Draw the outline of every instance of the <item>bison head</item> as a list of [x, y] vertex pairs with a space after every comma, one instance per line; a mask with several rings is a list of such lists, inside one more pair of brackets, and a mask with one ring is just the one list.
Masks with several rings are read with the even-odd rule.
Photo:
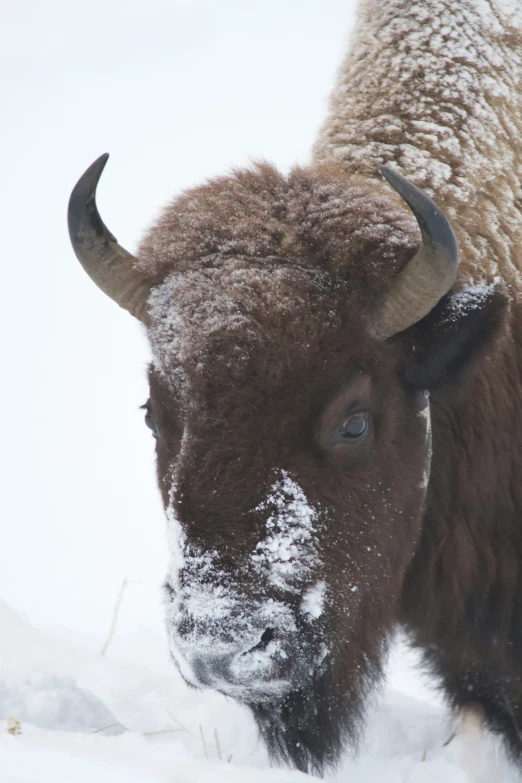
[[296, 169], [286, 178], [265, 163], [187, 192], [170, 204], [145, 238], [135, 259], [120, 247], [99, 218], [94, 192], [106, 155], [86, 172], [72, 194], [69, 215], [72, 241], [80, 261], [102, 289], [145, 323], [153, 352], [146, 420], [156, 439], [158, 478], [167, 514], [171, 562], [164, 589], [167, 627], [173, 659], [188, 684], [222, 691], [249, 706], [273, 756], [308, 771], [336, 761], [344, 738], [356, 738], [366, 694], [377, 683], [390, 629], [395, 622], [403, 580], [418, 543], [430, 472], [431, 446], [429, 393], [462, 367], [479, 339], [485, 339], [496, 299], [490, 290], [471, 298], [472, 306], [457, 308], [451, 290], [458, 270], [458, 247], [449, 223], [428, 197], [389, 168], [383, 173], [404, 201], [385, 183], [351, 176], [329, 166], [312, 170]]

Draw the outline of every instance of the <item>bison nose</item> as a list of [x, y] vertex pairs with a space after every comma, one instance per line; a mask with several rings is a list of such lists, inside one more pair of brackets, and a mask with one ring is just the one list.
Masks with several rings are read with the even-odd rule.
[[242, 655], [246, 655], [249, 653], [257, 651], [261, 652], [265, 650], [270, 642], [275, 638], [276, 634], [275, 629], [269, 627], [264, 630], [258, 643], [248, 650], [242, 653]]
[[268, 627], [250, 635], [249, 641], [239, 642], [216, 640], [214, 644], [208, 638], [202, 643], [187, 650], [179, 640], [174, 656], [184, 677], [193, 684], [200, 687], [217, 689], [226, 694], [245, 700], [285, 694], [289, 689], [291, 674], [290, 658], [286, 651], [289, 641], [279, 628]]
[[227, 650], [217, 651], [211, 648], [204, 651], [199, 649], [193, 657], [193, 667], [198, 679], [207, 685], [214, 687], [216, 676], [232, 684], [240, 682], [249, 669], [257, 669], [256, 674], [261, 675], [269, 670], [274, 674], [279, 665], [286, 657], [280, 640], [274, 643], [271, 650], [270, 645], [276, 638], [276, 630], [270, 627], [252, 637], [250, 645], [229, 643]]

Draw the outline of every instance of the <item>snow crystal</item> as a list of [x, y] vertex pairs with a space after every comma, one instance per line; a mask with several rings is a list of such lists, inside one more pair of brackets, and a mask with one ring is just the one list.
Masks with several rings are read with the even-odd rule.
[[419, 488], [426, 490], [429, 484], [430, 472], [428, 469], [425, 469], [420, 483], [419, 484]]
[[169, 576], [171, 587], [175, 588], [179, 588], [179, 575], [184, 565], [185, 560], [184, 553], [186, 542], [186, 538], [177, 514], [175, 512], [176, 498], [176, 484], [172, 483], [170, 491], [170, 501], [166, 511], [167, 519], [167, 535], [170, 559]]
[[326, 583], [322, 581], [307, 590], [304, 594], [301, 603], [301, 611], [314, 619], [318, 619], [322, 615], [324, 608], [324, 603], [326, 592]]
[[315, 662], [316, 669], [319, 670], [327, 657], [330, 653], [330, 649], [323, 643], [321, 643], [318, 654], [317, 654]]
[[149, 301], [149, 309], [154, 325], [149, 331], [156, 369], [165, 374], [172, 374], [174, 368], [178, 373], [177, 383], [183, 385], [184, 374], [181, 368], [185, 362], [202, 350], [205, 340], [225, 331], [244, 330], [247, 321], [241, 313], [237, 302], [231, 294], [231, 288], [223, 287], [221, 296], [214, 295], [219, 287], [218, 281], [221, 271], [215, 270], [193, 270], [181, 275], [176, 273], [172, 274], [160, 285], [152, 289]]
[[298, 585], [307, 579], [319, 562], [317, 551], [316, 527], [319, 514], [308, 502], [302, 490], [296, 482], [292, 480], [286, 471], [281, 471], [282, 478], [274, 483], [267, 497], [256, 510], [266, 510], [271, 512], [266, 521], [266, 537], [258, 543], [252, 559], [259, 571], [267, 574], [270, 583], [284, 589], [298, 590]]
[[467, 315], [476, 309], [480, 308], [498, 285], [500, 281], [498, 277], [489, 284], [482, 282], [465, 286], [460, 290], [451, 296], [448, 302], [448, 311], [446, 317], [446, 321], [457, 321], [459, 317]]
[[426, 455], [423, 476], [419, 485], [421, 489], [427, 490], [431, 471], [432, 451], [432, 440], [431, 417], [431, 411], [428, 392], [425, 392], [428, 398], [426, 407], [419, 411], [417, 415], [420, 419], [424, 420], [425, 425]]

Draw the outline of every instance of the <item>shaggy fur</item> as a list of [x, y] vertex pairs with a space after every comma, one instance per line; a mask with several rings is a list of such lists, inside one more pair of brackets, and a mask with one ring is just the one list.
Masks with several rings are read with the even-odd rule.
[[[313, 166], [283, 176], [267, 164], [219, 178], [183, 194], [168, 206], [141, 244], [137, 264], [152, 280], [149, 335], [153, 351], [150, 410], [158, 429], [158, 476], [166, 507], [174, 497], [187, 541], [219, 558], [222, 569], [250, 601], [281, 600], [281, 593], [247, 568], [246, 555], [260, 539], [264, 518], [260, 507], [278, 469], [289, 472], [321, 515], [320, 554], [310, 583], [324, 580], [328, 586], [326, 609], [312, 630], [299, 618], [300, 595], [284, 595], [301, 627], [303, 642], [294, 655], [326, 645], [326, 660], [306, 678], [296, 676], [292, 693], [278, 700], [249, 703], [273, 757], [317, 773], [337, 760], [345, 741], [355, 741], [363, 725], [364, 703], [378, 680], [390, 630], [401, 620], [439, 677], [453, 706], [481, 703], [491, 726], [505, 734], [515, 754], [522, 756], [522, 573], [522, 428], [520, 416], [521, 250], [521, 41], [513, 20], [496, 2], [439, 0], [376, 0], [361, 3], [359, 23], [332, 99], [331, 112], [317, 142]], [[420, 241], [416, 223], [402, 202], [378, 178], [379, 165], [389, 162], [431, 195], [450, 216], [462, 248], [461, 272], [455, 288], [423, 321], [384, 343], [368, 337], [366, 327], [394, 276], [412, 256]], [[371, 430], [362, 447], [331, 448], [329, 437], [336, 420], [356, 402], [370, 412]], [[431, 392], [433, 456], [430, 451], [426, 390]]]
[[483, 704], [490, 727], [503, 732], [518, 759], [522, 750], [521, 628], [521, 433], [519, 409], [521, 358], [518, 336], [521, 332], [522, 148], [522, 12], [518, 4], [476, 0], [467, 2], [391, 0], [361, 3], [358, 25], [332, 97], [330, 113], [315, 148], [316, 161], [338, 159], [346, 170], [374, 176], [379, 164], [394, 161], [405, 175], [433, 196], [451, 218], [462, 252], [460, 280], [476, 282], [501, 277], [510, 293], [511, 306], [500, 345], [484, 354], [471, 384], [464, 389], [449, 385], [432, 394], [433, 459], [422, 538], [404, 584], [401, 617], [442, 682], [450, 702], [458, 708], [473, 700]]

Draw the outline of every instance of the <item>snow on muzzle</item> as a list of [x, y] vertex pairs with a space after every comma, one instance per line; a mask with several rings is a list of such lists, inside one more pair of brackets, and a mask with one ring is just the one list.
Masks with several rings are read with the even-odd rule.
[[172, 656], [185, 680], [196, 686], [216, 689], [243, 701], [264, 701], [284, 696], [310, 669], [311, 660], [304, 634], [298, 630], [291, 608], [271, 598], [259, 603], [233, 594], [235, 590], [218, 586], [196, 591], [193, 587], [176, 592], [166, 585], [167, 628]]
[[[245, 572], [230, 575], [222, 568], [218, 552], [204, 549], [189, 543], [175, 512], [175, 488], [171, 494], [172, 500], [167, 513], [171, 562], [165, 586], [166, 623], [172, 657], [186, 680], [195, 686], [213, 688], [246, 702], [273, 700], [281, 697], [310, 678], [324, 653], [324, 644], [317, 656], [318, 641], [313, 627], [321, 613], [326, 587], [323, 582], [313, 586], [312, 573], [318, 562], [314, 527], [316, 512], [307, 504], [301, 489], [282, 472], [282, 478], [273, 485], [266, 499], [257, 510], [266, 510], [266, 534], [250, 555]], [[245, 594], [245, 581], [258, 588], [256, 597]], [[291, 606], [283, 597], [295, 594]]]

